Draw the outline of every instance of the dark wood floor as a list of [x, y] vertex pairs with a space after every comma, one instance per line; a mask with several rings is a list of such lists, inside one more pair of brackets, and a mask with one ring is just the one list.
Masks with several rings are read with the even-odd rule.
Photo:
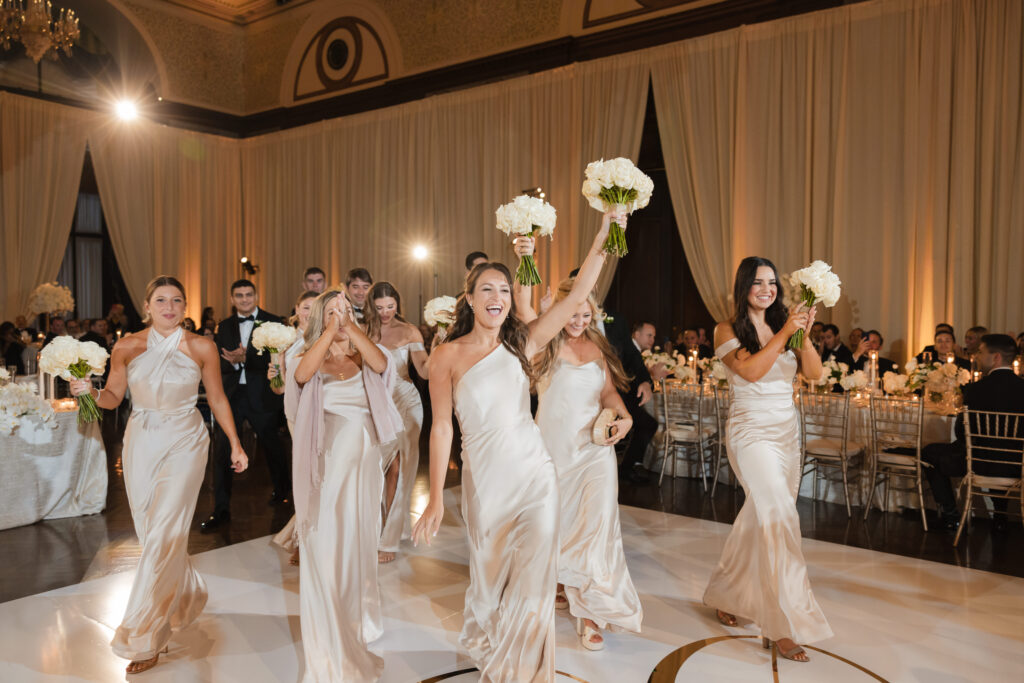
[[[48, 521], [0, 532], [0, 543], [5, 561], [0, 566], [0, 603], [134, 567], [140, 555], [121, 474], [120, 437], [109, 418], [104, 425], [110, 473], [107, 508], [103, 513], [92, 516]], [[1024, 577], [1024, 530], [1018, 521], [1002, 533], [994, 533], [987, 519], [977, 521], [958, 549], [952, 546], [952, 535], [939, 532], [923, 533], [918, 515], [874, 512], [865, 524], [855, 508], [853, 519], [848, 519], [844, 506], [801, 499], [797, 502], [804, 537]], [[198, 502], [188, 550], [193, 554], [277, 532], [293, 514], [292, 506], [268, 506], [271, 485], [265, 463], [250, 441], [245, 445], [252, 458], [250, 469], [235, 480], [231, 523], [213, 534], [199, 534], [198, 523], [211, 513], [213, 505], [208, 476]], [[742, 492], [720, 485], [714, 500], [703, 493], [699, 480], [667, 478], [662, 486], [621, 483], [620, 502], [629, 505], [731, 524], [742, 503]], [[423, 454], [415, 493], [427, 492], [426, 434], [420, 447]], [[448, 486], [458, 484], [458, 470], [450, 470]]]

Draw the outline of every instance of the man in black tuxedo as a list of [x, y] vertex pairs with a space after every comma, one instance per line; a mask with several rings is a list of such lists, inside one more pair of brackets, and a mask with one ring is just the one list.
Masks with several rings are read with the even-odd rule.
[[628, 391], [619, 393], [633, 421], [633, 433], [619, 469], [619, 477], [641, 485], [649, 481], [649, 475], [640, 466], [647, 447], [657, 430], [657, 421], [642, 408], [653, 396], [652, 381], [641, 354], [642, 349], [649, 349], [653, 343], [655, 332], [653, 324], [646, 322], [638, 323], [632, 327], [633, 335], [628, 336], [626, 320], [616, 314], [611, 322], [605, 321], [605, 335], [616, 351], [627, 375], [632, 378]]
[[79, 341], [84, 342], [92, 341], [109, 351], [110, 349], [107, 338], [107, 321], [103, 318], [90, 319], [89, 331], [84, 334], [80, 337]]
[[868, 330], [861, 339], [852, 355], [853, 361], [850, 365], [851, 371], [858, 370], [867, 371], [871, 350], [879, 353], [877, 360], [877, 378], [882, 378], [886, 372], [898, 372], [898, 366], [894, 361], [881, 357], [880, 350], [884, 340], [881, 334], [876, 330]]
[[844, 363], [851, 367], [853, 366], [853, 356], [851, 351], [842, 343], [838, 326], [831, 324], [826, 324], [823, 329], [821, 338], [822, 342], [822, 350], [821, 357], [823, 362], [831, 360], [840, 363]]
[[[934, 342], [932, 346], [932, 362], [937, 363], [946, 363], [949, 356], [953, 356], [955, 364], [962, 369], [971, 370], [971, 361], [965, 358], [955, 354], [956, 345], [955, 338], [952, 332], [947, 330], [938, 330], [934, 336]], [[925, 362], [924, 356], [925, 350], [914, 358], [919, 363]]]
[[[1012, 362], [1016, 355], [1016, 346], [1012, 337], [1002, 334], [983, 335], [977, 354], [978, 364], [985, 376], [976, 383], [965, 385], [962, 389], [964, 405], [967, 409], [1024, 414], [1024, 379], [1015, 375], [1012, 369]], [[956, 421], [956, 441], [951, 444], [929, 444], [922, 450], [922, 460], [932, 466], [924, 468], [935, 500], [939, 508], [940, 528], [955, 531], [959, 520], [951, 478], [966, 475], [966, 451], [962, 418]], [[975, 472], [984, 476], [1007, 477], [1021, 476], [1020, 465], [1001, 465], [989, 463], [976, 463]], [[981, 450], [978, 457], [995, 460], [1012, 459], [1012, 454]], [[1007, 500], [994, 497], [993, 502], [996, 511], [1005, 513]], [[985, 439], [976, 439], [975, 450], [985, 445]], [[1005, 517], [995, 521], [998, 528], [1005, 528]], [[1017, 435], [1024, 441], [1024, 430]]]
[[[231, 300], [237, 313], [220, 322], [214, 338], [221, 355], [221, 371], [224, 390], [232, 409], [237, 433], [241, 436], [243, 423], [247, 420], [255, 432], [267, 462], [274, 488], [270, 504], [284, 503], [291, 498], [290, 465], [279, 435], [282, 411], [282, 398], [271, 391], [267, 377], [269, 354], [258, 355], [251, 342], [255, 325], [270, 322], [281, 322], [280, 318], [258, 308], [258, 295], [253, 282], [243, 279], [231, 284]], [[215, 442], [213, 467], [215, 504], [214, 513], [200, 525], [203, 532], [210, 532], [230, 520], [230, 502], [232, 479], [229, 442], [223, 431], [218, 426], [215, 431]]]
[[346, 277], [345, 287], [347, 296], [351, 304], [357, 321], [362, 324], [365, 319], [365, 309], [367, 305], [367, 298], [374, 279], [366, 268], [358, 267], [350, 270]]

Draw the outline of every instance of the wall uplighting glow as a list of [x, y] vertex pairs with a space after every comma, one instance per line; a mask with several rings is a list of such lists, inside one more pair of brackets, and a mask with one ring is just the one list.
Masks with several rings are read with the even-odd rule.
[[425, 260], [427, 258], [428, 254], [427, 248], [423, 245], [417, 245], [413, 247], [412, 254], [415, 259], [421, 261]]
[[116, 103], [115, 108], [116, 114], [121, 120], [128, 121], [136, 119], [138, 115], [138, 111], [135, 103], [128, 100], [121, 100]]

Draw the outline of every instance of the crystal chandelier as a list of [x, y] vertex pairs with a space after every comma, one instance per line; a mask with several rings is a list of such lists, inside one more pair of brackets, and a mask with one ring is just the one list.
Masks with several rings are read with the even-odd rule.
[[80, 33], [77, 18], [74, 11], [61, 8], [56, 19], [54, 19], [51, 3], [43, 0], [2, 0], [0, 7], [0, 42], [5, 50], [11, 49], [12, 42], [21, 42], [24, 46], [27, 54], [37, 65], [45, 55], [56, 61], [60, 49], [70, 57], [72, 45], [78, 40]]

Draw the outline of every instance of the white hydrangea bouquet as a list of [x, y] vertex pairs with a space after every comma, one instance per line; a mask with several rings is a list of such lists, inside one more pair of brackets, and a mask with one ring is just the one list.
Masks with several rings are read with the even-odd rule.
[[60, 285], [56, 282], [39, 284], [30, 295], [29, 304], [29, 311], [31, 315], [48, 314], [58, 314], [73, 311], [75, 306], [75, 302], [70, 290], [66, 287]]
[[423, 321], [429, 326], [437, 327], [442, 337], [447, 333], [447, 328], [455, 322], [455, 313], [457, 302], [456, 297], [446, 296], [440, 296], [428, 301], [424, 307]]
[[[109, 355], [106, 350], [94, 342], [81, 342], [70, 336], [58, 336], [40, 351], [39, 370], [66, 380], [77, 379], [85, 379], [93, 375], [103, 375]], [[85, 393], [78, 397], [78, 424], [94, 422], [101, 419], [101, 413], [90, 393]]]
[[822, 363], [823, 368], [823, 372], [821, 376], [818, 380], [808, 381], [809, 385], [821, 391], [829, 391], [837, 384], [841, 385], [842, 379], [849, 374], [849, 368], [848, 364], [839, 362], [834, 360], [829, 360]]
[[[511, 202], [498, 207], [496, 211], [496, 227], [507, 235], [519, 235], [530, 237], [537, 235], [551, 237], [556, 223], [556, 209], [542, 199], [528, 195], [520, 195]], [[526, 255], [521, 258], [516, 274], [516, 281], [527, 287], [542, 283], [533, 255]]]
[[723, 388], [727, 386], [728, 382], [728, 377], [726, 365], [716, 356], [700, 360], [699, 359], [698, 363], [705, 381], [716, 385]]
[[[809, 266], [791, 273], [789, 277], [789, 283], [792, 289], [799, 292], [797, 300], [805, 304], [809, 308], [820, 302], [827, 307], [833, 307], [839, 300], [841, 293], [841, 281], [831, 270], [831, 266], [820, 260], [815, 260]], [[802, 348], [805, 335], [804, 329], [798, 329], [790, 339], [788, 344], [789, 348], [798, 349]]]
[[[594, 209], [605, 212], [620, 204], [628, 214], [648, 205], [654, 189], [653, 181], [628, 159], [621, 157], [607, 160], [602, 159], [588, 164], [585, 173], [586, 178], [582, 186], [582, 193]], [[616, 222], [612, 222], [604, 247], [606, 253], [619, 257], [625, 256], [628, 252], [624, 230]]]
[[862, 370], [857, 370], [842, 378], [839, 383], [842, 388], [847, 391], [854, 391], [863, 389], [868, 386], [868, 375]]
[[25, 418], [34, 417], [44, 424], [49, 426], [56, 427], [53, 408], [49, 402], [39, 397], [36, 393], [36, 387], [31, 384], [23, 384], [10, 383], [0, 386], [0, 434], [9, 435], [18, 427]]
[[297, 336], [297, 331], [294, 327], [275, 322], [258, 324], [252, 332], [252, 346], [257, 349], [258, 355], [262, 355], [265, 350], [271, 354], [271, 361], [279, 372], [270, 382], [271, 388], [280, 388], [284, 386], [284, 380], [281, 373], [280, 362], [280, 352], [289, 348], [294, 342]]

